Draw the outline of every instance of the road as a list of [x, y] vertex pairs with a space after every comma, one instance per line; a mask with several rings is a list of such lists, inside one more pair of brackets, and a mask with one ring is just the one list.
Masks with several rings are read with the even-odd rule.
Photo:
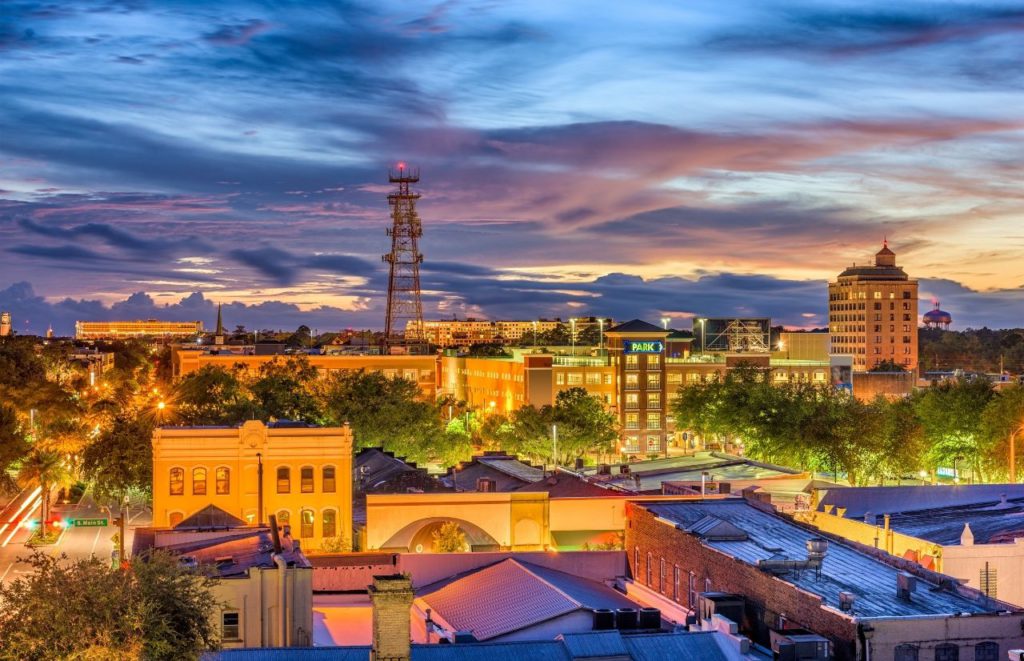
[[[37, 547], [39, 551], [55, 556], [63, 553], [73, 560], [94, 556], [110, 561], [115, 545], [113, 538], [117, 528], [111, 524], [114, 518], [104, 511], [95, 503], [89, 491], [77, 505], [63, 505], [56, 503], [51, 505], [51, 519], [107, 519], [108, 525], [104, 527], [69, 527], [63, 530], [58, 540], [52, 545]], [[0, 582], [8, 582], [31, 572], [31, 566], [23, 560], [34, 552], [26, 543], [33, 532], [27, 522], [38, 521], [41, 505], [40, 489], [36, 487], [25, 489], [0, 512]], [[151, 511], [141, 507], [129, 507], [125, 548], [130, 552], [134, 528], [151, 525]]]

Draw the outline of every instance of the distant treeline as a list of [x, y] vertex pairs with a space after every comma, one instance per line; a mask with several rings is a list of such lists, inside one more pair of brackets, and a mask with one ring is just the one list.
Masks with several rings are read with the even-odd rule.
[[921, 328], [919, 332], [919, 362], [921, 371], [962, 369], [969, 371], [994, 373], [999, 371], [1001, 358], [1003, 369], [1013, 374], [1024, 374], [1024, 329], [968, 329], [964, 331], [947, 331]]

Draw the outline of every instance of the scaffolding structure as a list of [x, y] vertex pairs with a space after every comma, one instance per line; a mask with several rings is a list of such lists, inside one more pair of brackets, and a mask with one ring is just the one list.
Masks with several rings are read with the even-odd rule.
[[387, 196], [391, 210], [392, 224], [387, 232], [391, 239], [391, 252], [382, 256], [382, 260], [390, 265], [384, 344], [384, 353], [426, 353], [427, 345], [422, 333], [417, 333], [414, 338], [403, 332], [408, 326], [423, 329], [420, 277], [419, 268], [424, 258], [418, 248], [418, 241], [422, 234], [422, 225], [416, 209], [416, 201], [421, 195], [410, 191], [410, 184], [419, 182], [419, 169], [406, 169], [405, 163], [399, 163], [397, 170], [388, 170], [389, 182], [397, 185], [397, 190]]
[[735, 318], [731, 319], [706, 319], [707, 329], [707, 350], [712, 351], [766, 353], [770, 351], [770, 318]]

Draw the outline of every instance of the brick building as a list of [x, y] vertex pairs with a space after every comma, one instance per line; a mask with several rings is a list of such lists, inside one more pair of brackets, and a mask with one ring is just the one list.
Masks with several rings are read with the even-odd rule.
[[817, 531], [797, 524], [762, 505], [738, 499], [679, 502], [627, 502], [626, 550], [633, 580], [694, 611], [703, 592], [742, 595], [744, 603], [739, 629], [757, 643], [768, 645], [773, 630], [804, 628], [831, 640], [837, 660], [999, 659], [1024, 643], [1024, 611], [965, 587], [940, 574], [914, 569], [914, 576], [905, 572], [911, 565], [864, 547], [828, 538], [825, 552], [815, 564], [809, 542], [822, 539]]

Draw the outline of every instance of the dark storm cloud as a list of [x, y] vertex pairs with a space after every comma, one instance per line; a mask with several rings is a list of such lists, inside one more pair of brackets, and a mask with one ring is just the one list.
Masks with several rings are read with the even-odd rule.
[[279, 248], [265, 246], [257, 249], [237, 249], [227, 252], [228, 256], [257, 271], [279, 285], [292, 285], [304, 271], [312, 269], [327, 271], [342, 275], [369, 276], [379, 271], [377, 267], [360, 258], [348, 255], [334, 255], [324, 254], [305, 257], [295, 255]]
[[1024, 8], [988, 3], [966, 4], [942, 3], [907, 3], [882, 8], [849, 6], [772, 7], [758, 18], [757, 26], [749, 25], [749, 31], [721, 34], [708, 40], [708, 45], [726, 50], [790, 51], [797, 54], [818, 52], [833, 55], [863, 55], [915, 49], [952, 42], [973, 40], [995, 35], [1010, 35], [1024, 31]]
[[7, 248], [8, 252], [34, 257], [39, 257], [61, 261], [70, 260], [75, 261], [98, 262], [107, 258], [103, 254], [78, 246], [66, 244], [55, 246], [17, 245]]

